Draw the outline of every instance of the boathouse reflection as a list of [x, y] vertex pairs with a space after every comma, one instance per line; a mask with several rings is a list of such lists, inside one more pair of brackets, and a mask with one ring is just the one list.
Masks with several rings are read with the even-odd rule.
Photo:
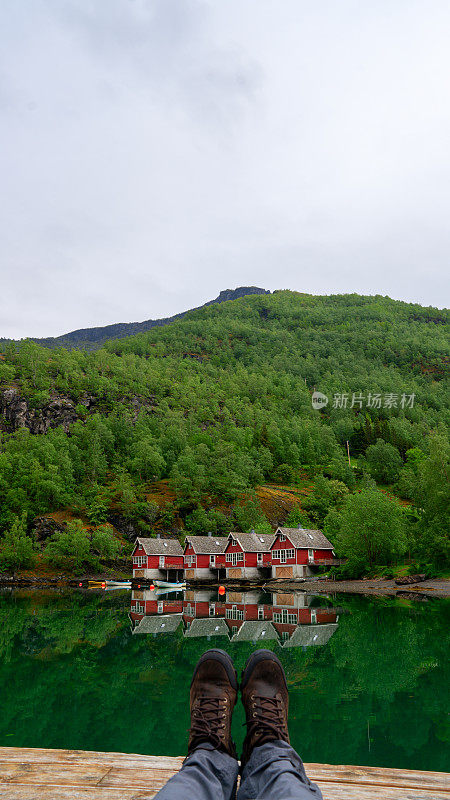
[[271, 594], [259, 590], [245, 591], [229, 591], [223, 596], [219, 596], [215, 590], [202, 589], [168, 593], [163, 590], [132, 590], [131, 607], [129, 616], [133, 634], [152, 634], [174, 633], [180, 628], [185, 638], [222, 636], [233, 642], [246, 641], [260, 644], [266, 641], [278, 641], [282, 647], [307, 647], [325, 645], [338, 628], [339, 609], [334, 607], [328, 597], [302, 593], [283, 592]]

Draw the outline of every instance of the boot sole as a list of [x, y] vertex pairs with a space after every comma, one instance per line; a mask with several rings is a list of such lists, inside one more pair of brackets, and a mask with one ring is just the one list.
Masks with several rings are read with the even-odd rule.
[[247, 661], [241, 675], [241, 691], [244, 689], [256, 665], [263, 661], [271, 661], [276, 663], [279, 667], [281, 671], [286, 691], [288, 691], [287, 683], [284, 669], [278, 657], [270, 650], [261, 649], [254, 652]]
[[198, 669], [205, 661], [212, 660], [218, 661], [225, 669], [231, 685], [234, 690], [238, 691], [238, 685], [237, 674], [233, 662], [228, 654], [224, 650], [218, 649], [211, 649], [205, 652], [198, 661], [194, 670], [193, 677], [191, 682], [191, 686]]

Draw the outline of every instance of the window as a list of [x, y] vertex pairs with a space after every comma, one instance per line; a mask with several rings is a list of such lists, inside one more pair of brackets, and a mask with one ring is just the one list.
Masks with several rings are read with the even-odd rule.
[[189, 603], [185, 606], [184, 613], [188, 616], [195, 616], [195, 608]]
[[142, 564], [146, 563], [146, 558], [148, 558], [144, 555], [145, 556], [135, 556], [133, 559], [134, 565], [138, 567], [144, 565]]
[[286, 563], [286, 555], [287, 551], [285, 550], [281, 550], [280, 553], [280, 562], [282, 563]]
[[226, 613], [225, 615], [227, 619], [238, 620], [243, 620], [244, 618], [244, 613], [242, 610], [238, 609], [236, 605], [233, 605], [231, 609], [226, 609]]
[[280, 552], [279, 550], [276, 550], [272, 551], [272, 557], [275, 559], [279, 559], [280, 557]]
[[262, 564], [263, 562], [263, 553], [259, 552], [257, 555], [257, 562], [258, 564]]
[[164, 603], [161, 601], [159, 601], [157, 607], [157, 612], [158, 614], [163, 613], [164, 609]]
[[213, 554], [214, 555], [210, 555], [210, 566], [215, 566], [215, 555]]
[[273, 612], [273, 621], [277, 623], [284, 624], [297, 624], [297, 618], [295, 614], [289, 614], [286, 609], [282, 609], [282, 612]]
[[165, 564], [165, 558], [164, 556], [160, 556], [159, 559], [159, 569], [164, 568]]
[[258, 620], [264, 620], [264, 606], [258, 606]]
[[286, 536], [282, 534], [279, 534], [279, 541], [282, 542], [286, 541]]
[[281, 637], [283, 642], [287, 641], [289, 638], [289, 632], [287, 631], [283, 631]]
[[244, 560], [244, 556], [243, 552], [238, 552], [237, 555], [237, 561], [243, 562], [242, 561]]
[[136, 601], [135, 608], [135, 612], [140, 614], [144, 614], [145, 610], [145, 608], [144, 604], [138, 601]]
[[287, 549], [286, 551], [286, 555], [287, 559], [291, 559], [295, 557], [295, 550], [293, 549]]
[[233, 554], [230, 552], [226, 554], [226, 560], [227, 562], [231, 562], [232, 560]]
[[210, 617], [214, 617], [215, 615], [215, 605], [214, 603], [210, 603], [209, 608], [209, 615]]
[[238, 629], [238, 627], [236, 626], [232, 626], [232, 633], [233, 635], [237, 633]]

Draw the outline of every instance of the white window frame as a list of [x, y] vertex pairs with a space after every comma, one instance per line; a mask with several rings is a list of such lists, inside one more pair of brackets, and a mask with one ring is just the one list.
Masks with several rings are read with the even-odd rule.
[[239, 562], [243, 562], [244, 560], [244, 553], [241, 551], [237, 553], [237, 561]]
[[283, 534], [279, 534], [279, 541], [282, 542], [286, 541], [286, 536]]
[[226, 562], [231, 563], [232, 561], [232, 559], [233, 553], [229, 552], [227, 553], [226, 554]]
[[283, 549], [284, 550], [280, 550], [280, 562], [281, 564], [285, 564], [287, 560], [286, 555], [286, 553], [287, 551]]
[[295, 558], [295, 550], [294, 548], [290, 548], [285, 551], [286, 553], [286, 557], [287, 559], [291, 559]]
[[308, 563], [313, 563], [315, 559], [314, 558], [314, 549], [312, 548], [308, 548]]
[[160, 556], [159, 559], [159, 568], [162, 569], [165, 567], [165, 558], [164, 556]]
[[216, 557], [215, 554], [211, 554], [210, 557], [210, 565], [211, 567], [215, 567], [215, 561]]
[[157, 608], [157, 612], [158, 614], [162, 614], [164, 611], [164, 602], [162, 601], [158, 601]]
[[263, 564], [263, 554], [262, 552], [258, 552], [257, 555], [257, 564], [259, 565]]
[[264, 606], [262, 605], [258, 605], [258, 620], [264, 620]]
[[215, 603], [210, 603], [209, 606], [209, 617], [214, 617], [216, 612]]

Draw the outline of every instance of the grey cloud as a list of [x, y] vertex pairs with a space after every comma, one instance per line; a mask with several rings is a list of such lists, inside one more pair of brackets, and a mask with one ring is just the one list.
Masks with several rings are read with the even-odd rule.
[[444, 0], [433, 3], [433, 14], [422, 0], [363, 4], [348, 0], [312, 4], [303, 0], [227, 0], [27, 0], [4, 0], [2, 8], [0, 79], [1, 261], [0, 336], [55, 335], [74, 328], [166, 316], [210, 299], [226, 286], [249, 284], [322, 293], [353, 291], [381, 294], [441, 306], [448, 302], [450, 127], [448, 30], [450, 7]]

